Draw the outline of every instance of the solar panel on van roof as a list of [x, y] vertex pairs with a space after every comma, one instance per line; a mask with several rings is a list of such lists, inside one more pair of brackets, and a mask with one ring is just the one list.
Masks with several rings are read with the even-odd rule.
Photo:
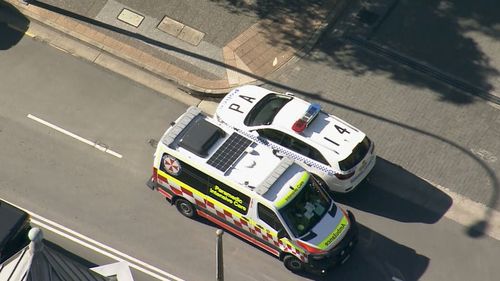
[[252, 141], [243, 136], [236, 133], [232, 133], [232, 134], [221, 146], [212, 156], [206, 163], [223, 172], [224, 172], [238, 159], [245, 150], [252, 142]]

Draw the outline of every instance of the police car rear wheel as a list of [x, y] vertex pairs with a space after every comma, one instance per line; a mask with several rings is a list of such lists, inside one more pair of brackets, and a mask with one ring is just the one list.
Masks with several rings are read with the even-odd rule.
[[304, 266], [303, 262], [301, 261], [297, 258], [294, 256], [288, 255], [284, 257], [283, 262], [286, 268], [291, 271], [294, 272], [298, 272], [303, 270]]
[[180, 198], [175, 201], [175, 202], [177, 209], [181, 214], [189, 218], [194, 218], [196, 214], [195, 211], [194, 206], [188, 201], [184, 199]]

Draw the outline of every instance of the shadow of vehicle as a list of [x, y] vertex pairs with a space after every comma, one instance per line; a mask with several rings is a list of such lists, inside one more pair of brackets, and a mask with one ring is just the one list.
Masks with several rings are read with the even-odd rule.
[[431, 224], [437, 222], [451, 206], [453, 200], [448, 195], [435, 187], [399, 166], [392, 163], [382, 158], [378, 157], [376, 165], [369, 176], [369, 180], [365, 180], [354, 192], [347, 194], [334, 194], [334, 199], [338, 202], [360, 210], [402, 222], [419, 222]]
[[[398, 243], [366, 227], [358, 222], [359, 234], [359, 241], [351, 254], [350, 258], [345, 264], [336, 266], [332, 268], [324, 274], [313, 273], [309, 272], [289, 273], [296, 274], [310, 280], [324, 281], [331, 280], [341, 281], [364, 280], [376, 281], [397, 280], [414, 281], [419, 280], [429, 265], [429, 258], [419, 254], [414, 250]], [[230, 232], [226, 232], [245, 243], [254, 247], [263, 253], [274, 257], [273, 255], [238, 236]], [[214, 228], [218, 228], [218, 226], [209, 221], [201, 219], [196, 220]]]
[[21, 40], [29, 26], [29, 19], [19, 12], [15, 7], [8, 3], [0, 1], [0, 50], [6, 50], [14, 46]]
[[332, 280], [341, 281], [346, 280], [367, 280], [374, 281], [399, 280], [412, 281], [419, 280], [429, 265], [429, 258], [419, 254], [413, 249], [397, 243], [386, 237], [358, 223], [359, 231], [359, 242], [352, 254], [350, 259], [343, 265], [332, 269], [324, 275], [320, 276], [305, 273], [300, 275], [308, 279], [321, 281]]

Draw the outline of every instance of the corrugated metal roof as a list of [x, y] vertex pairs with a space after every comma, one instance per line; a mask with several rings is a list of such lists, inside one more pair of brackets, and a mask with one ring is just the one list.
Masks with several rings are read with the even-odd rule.
[[0, 280], [5, 281], [110, 281], [111, 279], [100, 275], [92, 271], [82, 264], [62, 253], [45, 245], [40, 235], [36, 238], [32, 239], [31, 243], [27, 246], [0, 265]]

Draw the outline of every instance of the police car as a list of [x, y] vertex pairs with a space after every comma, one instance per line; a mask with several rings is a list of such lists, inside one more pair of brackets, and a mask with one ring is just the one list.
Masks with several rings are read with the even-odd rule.
[[185, 216], [190, 218], [199, 216], [209, 220], [259, 247], [280, 258], [288, 269], [295, 271], [307, 269], [317, 272], [323, 272], [331, 266], [345, 262], [357, 241], [357, 227], [354, 216], [337, 205], [326, 191], [309, 172], [289, 158], [280, 158], [274, 155], [272, 150], [247, 138], [228, 127], [205, 115], [197, 107], [190, 107], [187, 112], [177, 119], [161, 138], [156, 149], [153, 166], [153, 174], [149, 186], [163, 195]]
[[344, 193], [352, 191], [368, 174], [375, 165], [374, 143], [363, 132], [339, 118], [322, 111], [319, 104], [312, 104], [289, 93], [284, 94], [276, 93], [261, 87], [251, 85], [247, 85], [235, 89], [225, 96], [216, 109], [215, 117], [220, 122], [227, 124], [258, 143], [264, 144], [274, 149], [277, 154], [289, 157], [303, 163], [310, 170], [322, 179], [323, 183], [333, 191]]

